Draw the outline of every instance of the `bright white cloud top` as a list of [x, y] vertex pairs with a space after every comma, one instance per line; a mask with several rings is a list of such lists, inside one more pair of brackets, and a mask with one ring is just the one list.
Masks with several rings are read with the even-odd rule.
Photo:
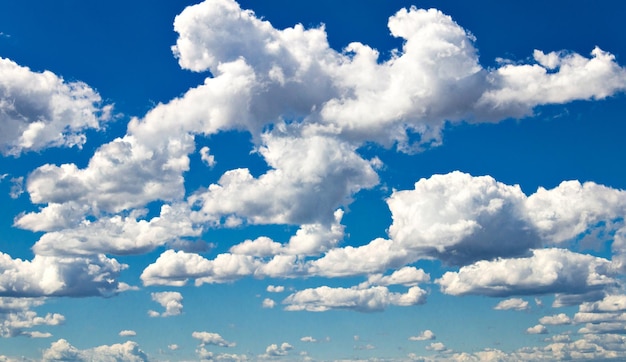
[[[626, 109], [625, 46], [606, 28], [588, 45], [585, 29], [558, 38], [564, 48], [541, 48], [549, 37], [498, 37], [497, 19], [517, 12], [498, 5], [489, 21], [463, 16], [464, 7], [442, 4], [447, 11], [404, 3], [389, 11], [387, 4], [317, 5], [326, 15], [318, 18], [308, 5], [238, 3], [233, 0], [209, 0], [196, 4], [157, 6], [124, 5], [128, 11], [110, 13], [114, 19], [151, 29], [151, 34], [107, 30], [100, 19], [91, 18], [90, 34], [104, 38], [99, 58], [109, 50], [121, 63], [99, 59], [97, 70], [77, 63], [76, 47], [64, 43], [83, 35], [59, 30], [59, 58], [32, 55], [46, 45], [5, 15], [0, 17], [0, 182], [6, 205], [0, 229], [0, 360], [151, 360], [489, 360], [626, 359], [626, 297], [623, 286], [626, 269], [626, 175], [619, 165], [626, 151], [619, 137], [625, 130], [619, 118]], [[82, 21], [92, 6], [107, 14], [101, 5], [76, 4], [71, 14]], [[0, 5], [0, 13], [16, 15], [28, 11], [22, 4]], [[350, 10], [367, 17], [364, 24], [343, 17]], [[566, 16], [578, 18], [585, 13], [579, 5], [571, 5]], [[516, 42], [529, 45], [525, 54], [504, 45]], [[131, 47], [119, 48], [133, 36], [143, 37]], [[129, 68], [132, 57], [141, 59], [136, 73]], [[603, 17], [617, 12], [602, 8]]]

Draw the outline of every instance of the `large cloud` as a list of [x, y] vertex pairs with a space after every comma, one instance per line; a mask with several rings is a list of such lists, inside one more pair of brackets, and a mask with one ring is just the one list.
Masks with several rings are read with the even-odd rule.
[[148, 362], [148, 357], [139, 347], [137, 343], [130, 341], [120, 344], [104, 345], [89, 349], [80, 350], [72, 345], [65, 339], [61, 339], [51, 344], [50, 348], [43, 351], [42, 361], [91, 361], [98, 362], [117, 361], [140, 362]]
[[26, 151], [36, 151], [51, 147], [62, 147], [81, 146], [86, 142], [84, 131], [90, 128], [99, 129], [102, 123], [110, 119], [110, 106], [101, 106], [101, 99], [97, 92], [83, 82], [67, 82], [50, 71], [35, 72], [8, 59], [0, 58], [0, 154], [17, 156]]
[[12, 297], [65, 296], [92, 296], [96, 295], [107, 296], [112, 295], [128, 286], [118, 281], [119, 273], [127, 266], [100, 254], [88, 257], [62, 257], [37, 255], [30, 261], [18, 259], [12, 259], [9, 255], [0, 253], [0, 295]]
[[582, 295], [616, 285], [617, 281], [610, 267], [610, 262], [605, 259], [583, 254], [574, 253], [564, 249], [538, 249], [533, 251], [533, 255], [529, 257], [506, 259], [500, 259], [492, 261], [479, 261], [471, 265], [462, 267], [458, 272], [446, 272], [440, 279], [436, 280], [444, 293], [454, 295], [476, 294], [501, 297], [520, 295], [558, 293], [578, 295]]
[[375, 286], [364, 289], [354, 288], [334, 288], [323, 286], [316, 288], [302, 290], [288, 296], [282, 303], [286, 305], [285, 310], [292, 311], [298, 311], [303, 310], [319, 312], [334, 309], [346, 309], [364, 312], [371, 312], [385, 310], [389, 305], [404, 306], [408, 306], [422, 304], [426, 301], [426, 291], [423, 290], [416, 286], [412, 287], [404, 294], [400, 293], [390, 292], [388, 288], [383, 286]]

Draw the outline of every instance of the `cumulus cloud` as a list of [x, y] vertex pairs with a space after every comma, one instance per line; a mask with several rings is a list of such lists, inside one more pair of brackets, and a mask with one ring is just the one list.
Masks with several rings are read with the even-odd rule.
[[273, 357], [286, 356], [289, 352], [289, 351], [293, 349], [293, 346], [288, 343], [284, 342], [280, 346], [276, 344], [272, 344], [267, 347], [265, 353], [262, 357]]
[[205, 164], [211, 168], [215, 166], [216, 162], [214, 156], [210, 154], [210, 148], [205, 146], [200, 149], [200, 153], [201, 159]]
[[415, 336], [410, 336], [409, 339], [411, 341], [419, 341], [432, 340], [436, 338], [435, 334], [430, 330], [423, 330], [419, 335]]
[[61, 339], [51, 344], [50, 348], [43, 351], [42, 361], [99, 361], [103, 362], [105, 361], [120, 360], [132, 362], [148, 362], [148, 357], [139, 347], [137, 343], [129, 341], [122, 344], [104, 345], [96, 347], [90, 349], [80, 350], [73, 346], [66, 339]]
[[276, 303], [275, 301], [269, 298], [265, 298], [262, 303], [262, 307], [264, 308], [268, 308], [270, 309], [275, 307]]
[[38, 326], [55, 326], [64, 323], [65, 319], [63, 315], [56, 313], [49, 313], [44, 316], [39, 316], [32, 308], [42, 305], [45, 301], [41, 298], [22, 298], [0, 297], [0, 337], [6, 338], [20, 336], [26, 336], [32, 338], [46, 338], [52, 336], [52, 333], [29, 330]]
[[214, 345], [222, 347], [235, 347], [237, 343], [227, 341], [217, 333], [207, 332], [204, 331], [200, 332], [196, 331], [192, 333], [192, 337], [199, 340], [202, 346], [209, 345]]
[[89, 257], [61, 257], [36, 255], [31, 261], [11, 258], [8, 254], [0, 253], [0, 292], [0, 296], [21, 297], [62, 296], [110, 296], [124, 289], [126, 285], [118, 281], [119, 273], [127, 266], [101, 254]]
[[494, 308], [496, 310], [527, 310], [529, 307], [529, 302], [520, 298], [511, 298], [509, 299], [503, 300], [498, 303]]
[[111, 118], [111, 105], [101, 105], [101, 98], [98, 93], [83, 82], [67, 82], [50, 71], [38, 72], [31, 71], [28, 67], [21, 66], [9, 59], [0, 58], [0, 130], [0, 154], [18, 156], [23, 152], [40, 150], [51, 147], [81, 147], [86, 141], [85, 130], [90, 129], [98, 129]]
[[523, 207], [526, 197], [518, 186], [505, 185], [488, 176], [476, 177], [461, 172], [454, 172], [444, 175], [435, 175], [427, 179], [422, 179], [416, 183], [414, 190], [396, 191], [390, 196], [387, 202], [392, 214], [393, 221], [389, 229], [390, 238], [405, 248], [415, 250], [425, 257], [434, 257], [450, 264], [466, 264], [477, 260], [524, 255], [532, 248], [540, 245], [540, 239], [525, 216]]
[[280, 293], [284, 291], [285, 290], [284, 286], [280, 286], [268, 285], [266, 289], [269, 292], [276, 293]]
[[539, 319], [539, 323], [545, 325], [562, 325], [569, 324], [571, 323], [571, 319], [565, 314], [564, 313], [560, 313], [560, 314], [549, 316], [545, 316]]
[[123, 330], [119, 332], [119, 336], [126, 337], [132, 336], [136, 336], [136, 332], [132, 330]]
[[547, 334], [548, 332], [547, 328], [544, 326], [540, 324], [537, 324], [536, 326], [530, 327], [526, 330], [526, 333], [531, 334]]
[[333, 288], [326, 286], [299, 291], [288, 296], [282, 303], [286, 305], [285, 310], [292, 311], [299, 311], [304, 310], [318, 312], [326, 311], [332, 309], [345, 309], [363, 312], [370, 312], [381, 311], [391, 305], [402, 306], [408, 306], [422, 304], [425, 302], [427, 292], [415, 286], [411, 287], [405, 294], [390, 292], [387, 287], [380, 286], [376, 286], [365, 289], [351, 288]]
[[181, 314], [183, 307], [182, 302], [183, 296], [178, 292], [156, 292], [151, 294], [152, 300], [160, 304], [165, 308], [165, 312], [161, 313], [151, 310], [148, 312], [151, 317], [164, 317], [175, 316]]
[[311, 336], [306, 336], [299, 339], [301, 340], [299, 341], [311, 343], [315, 343], [318, 342], [317, 339], [316, 339]]
[[501, 259], [493, 261], [480, 261], [468, 266], [464, 266], [457, 272], [446, 272], [440, 279], [436, 280], [444, 293], [454, 295], [479, 294], [483, 295], [503, 297], [515, 295], [561, 293], [569, 295], [584, 295], [616, 284], [608, 260], [584, 254], [573, 253], [567, 249], [535, 249], [532, 256], [523, 258]]

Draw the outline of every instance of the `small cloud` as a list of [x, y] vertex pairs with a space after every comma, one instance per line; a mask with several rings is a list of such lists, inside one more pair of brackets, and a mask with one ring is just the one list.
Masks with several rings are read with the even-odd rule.
[[200, 340], [201, 346], [210, 345], [216, 345], [222, 347], [235, 347], [237, 343], [227, 341], [217, 333], [214, 333], [202, 331], [202, 332], [195, 331], [191, 334], [193, 338]]
[[566, 314], [562, 313], [561, 313], [556, 315], [550, 316], [545, 316], [539, 319], [540, 324], [547, 325], [561, 325], [570, 324], [571, 320]]
[[161, 313], [151, 310], [147, 312], [150, 317], [164, 317], [175, 316], [181, 314], [183, 307], [182, 302], [183, 296], [178, 292], [159, 292], [155, 293], [151, 293], [152, 300], [160, 304], [165, 308], [165, 312]]
[[210, 148], [205, 146], [200, 149], [200, 153], [201, 159], [205, 164], [211, 168], [213, 168], [214, 167], [216, 163], [215, 158], [214, 156], [210, 154]]
[[284, 286], [279, 286], [269, 285], [266, 290], [269, 292], [279, 293], [284, 291]]
[[168, 349], [172, 350], [173, 351], [178, 350], [180, 347], [176, 344], [170, 344], [169, 346], [168, 344]]
[[305, 336], [300, 339], [300, 341], [305, 342], [314, 343], [319, 342], [316, 339], [311, 336]]
[[516, 311], [527, 310], [529, 307], [529, 302], [524, 300], [520, 298], [512, 298], [510, 299], [504, 300], [498, 303], [494, 308], [494, 310], [518, 310]]
[[448, 350], [444, 343], [439, 342], [435, 342], [433, 343], [432, 343], [428, 346], [426, 346], [426, 349], [430, 351], [443, 352], [447, 351]]
[[272, 344], [267, 347], [265, 355], [262, 356], [266, 357], [274, 357], [283, 356], [287, 355], [289, 351], [293, 349], [293, 346], [288, 343], [284, 342], [279, 346], [276, 344]]
[[370, 344], [365, 344], [367, 345], [358, 345], [353, 348], [356, 350], [372, 350], [376, 348], [376, 347]]
[[119, 332], [119, 336], [126, 337], [132, 336], [136, 336], [136, 332], [132, 330], [123, 330]]
[[360, 336], [358, 335], [354, 335], [353, 337], [354, 341], [359, 341], [360, 340]]
[[408, 338], [411, 341], [417, 341], [432, 340], [436, 338], [435, 334], [430, 330], [425, 330], [416, 336], [412, 336]]
[[547, 334], [548, 332], [547, 328], [544, 326], [540, 324], [539, 324], [529, 328], [526, 331], [527, 334]]
[[17, 199], [20, 195], [24, 193], [24, 178], [25, 177], [21, 176], [20, 177], [12, 178], [10, 180], [12, 184], [10, 190], [9, 196], [13, 199]]
[[265, 298], [262, 303], [262, 307], [264, 308], [268, 308], [270, 309], [275, 307], [276, 303], [275, 301], [269, 298]]
[[48, 332], [30, 331], [32, 332], [24, 332], [21, 334], [32, 338], [48, 338], [52, 336], [52, 334]]

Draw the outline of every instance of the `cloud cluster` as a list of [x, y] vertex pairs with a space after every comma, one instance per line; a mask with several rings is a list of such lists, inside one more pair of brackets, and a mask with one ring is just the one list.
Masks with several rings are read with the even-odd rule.
[[64, 323], [65, 317], [57, 313], [49, 313], [44, 316], [39, 316], [32, 308], [42, 305], [45, 301], [42, 299], [31, 299], [7, 297], [0, 297], [0, 337], [7, 338], [7, 337], [24, 336], [32, 338], [46, 338], [53, 335], [47, 332], [42, 332], [30, 330], [31, 328], [39, 326], [55, 326]]
[[88, 129], [98, 129], [111, 118], [111, 105], [101, 105], [101, 98], [98, 93], [83, 82], [67, 82], [50, 71], [35, 72], [8, 59], [0, 57], [0, 154], [16, 156], [28, 151], [37, 151], [50, 147], [80, 147], [87, 141], [84, 132]]
[[43, 351], [42, 361], [109, 361], [115, 360], [118, 361], [141, 362], [147, 362], [149, 357], [140, 349], [137, 343], [129, 341], [121, 344], [104, 345], [89, 349], [80, 350], [73, 346], [66, 339], [61, 339], [51, 344], [50, 348]]

